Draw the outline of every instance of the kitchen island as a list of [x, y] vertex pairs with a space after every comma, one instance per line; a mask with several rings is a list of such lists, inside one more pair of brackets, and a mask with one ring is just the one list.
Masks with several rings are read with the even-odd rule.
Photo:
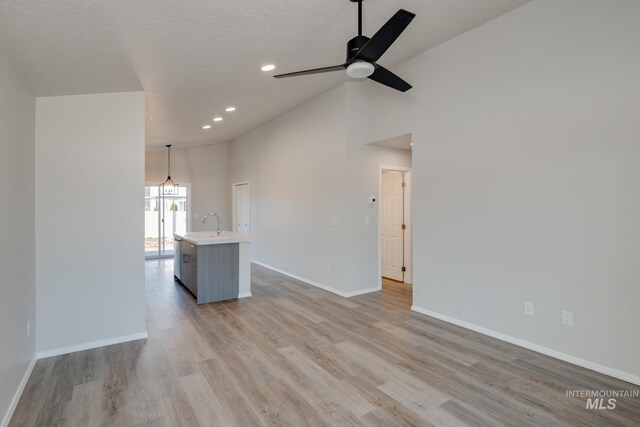
[[227, 231], [222, 231], [220, 237], [215, 232], [193, 232], [182, 234], [174, 233], [174, 275], [196, 298], [198, 304], [248, 297], [251, 296], [250, 283], [250, 237]]

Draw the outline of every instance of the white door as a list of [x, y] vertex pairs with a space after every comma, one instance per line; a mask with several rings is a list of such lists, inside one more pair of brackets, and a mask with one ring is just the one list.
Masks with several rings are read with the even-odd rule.
[[234, 228], [237, 233], [244, 235], [249, 235], [249, 218], [250, 220], [249, 211], [249, 184], [246, 183], [234, 185], [234, 198], [235, 202], [234, 211], [235, 212], [234, 219]]
[[404, 179], [403, 172], [395, 171], [382, 171], [381, 212], [381, 234], [382, 266], [382, 276], [399, 281], [403, 281], [404, 239], [403, 227], [404, 213], [403, 183]]

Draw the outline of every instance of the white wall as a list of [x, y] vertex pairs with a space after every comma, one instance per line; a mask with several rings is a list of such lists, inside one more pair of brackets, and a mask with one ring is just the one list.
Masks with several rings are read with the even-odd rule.
[[[144, 179], [144, 94], [136, 92], [38, 98], [36, 105], [36, 204], [37, 352], [43, 353], [102, 340], [120, 339], [145, 332], [144, 261], [143, 243]], [[112, 219], [114, 215], [119, 219], [115, 227]]]
[[[219, 214], [221, 222], [221, 230], [231, 230], [231, 196], [229, 178], [229, 147], [228, 142], [214, 145], [180, 149], [171, 149], [171, 173], [172, 179], [180, 184], [185, 183], [191, 183], [191, 231], [198, 231], [215, 230], [215, 218], [211, 218], [206, 224], [201, 223], [204, 217], [208, 212], [215, 212]], [[161, 183], [167, 178], [167, 154], [166, 150], [155, 152], [147, 152], [145, 174], [147, 183]]]
[[[640, 299], [640, 199], [638, 195], [640, 147], [640, 49], [640, 3], [633, 0], [536, 0], [412, 59], [393, 70], [415, 85], [413, 90], [404, 95], [367, 83], [358, 87], [362, 105], [374, 106], [369, 126], [362, 130], [361, 140], [375, 140], [409, 132], [414, 134], [414, 306], [619, 371], [615, 374], [640, 381], [640, 342], [636, 330], [640, 320], [637, 304]], [[576, 323], [572, 328], [561, 324], [561, 310], [573, 311]], [[523, 315], [524, 301], [534, 302], [536, 315], [532, 318]]]
[[[348, 221], [348, 246], [349, 260], [347, 282], [348, 286], [347, 291], [353, 293], [378, 288], [380, 283], [379, 249], [379, 210], [380, 196], [379, 192], [380, 166], [411, 167], [411, 151], [367, 145], [355, 146], [352, 138], [348, 142], [347, 181], [347, 205], [345, 210]], [[375, 196], [377, 201], [374, 205], [368, 202], [370, 196]], [[364, 224], [367, 217], [370, 221], [370, 225]]]
[[[4, 425], [12, 408], [12, 401], [35, 354], [35, 220], [35, 99], [29, 86], [7, 56], [0, 50], [0, 183], [0, 199], [2, 206], [0, 217], [0, 276], [0, 425]], [[29, 320], [31, 324], [31, 333], [28, 338], [26, 325]]]
[[[230, 182], [250, 181], [251, 203], [251, 233], [256, 239], [252, 244], [252, 259], [303, 277], [342, 292], [346, 290], [345, 228], [345, 182], [345, 88], [340, 86], [249, 132], [230, 144]], [[338, 221], [332, 226], [332, 220]]]
[[[377, 206], [369, 206], [368, 197], [378, 193], [379, 165], [411, 166], [411, 152], [374, 146], [363, 146], [354, 142], [351, 120], [361, 120], [353, 111], [357, 108], [348, 83], [340, 86], [249, 132], [230, 144], [230, 182], [251, 181], [251, 234], [258, 239], [252, 243], [254, 260], [301, 277], [343, 295], [350, 295], [375, 289], [379, 286]], [[371, 221], [369, 226], [364, 224], [367, 216]]]
[[[349, 220], [349, 242], [348, 251], [350, 258], [347, 281], [350, 293], [377, 288], [380, 282], [379, 249], [379, 200], [380, 166], [392, 166], [410, 168], [412, 161], [411, 151], [381, 147], [368, 144], [376, 140], [369, 139], [366, 131], [372, 120], [370, 114], [375, 105], [362, 104], [362, 99], [359, 95], [363, 85], [358, 82], [346, 83], [347, 109], [347, 189], [348, 193], [346, 210]], [[378, 201], [375, 205], [368, 204], [369, 196], [376, 196]], [[370, 226], [365, 225], [365, 218], [370, 218]]]

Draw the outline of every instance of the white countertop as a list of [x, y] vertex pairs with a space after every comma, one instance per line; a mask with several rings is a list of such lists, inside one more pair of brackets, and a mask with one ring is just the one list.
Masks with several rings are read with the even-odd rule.
[[249, 242], [252, 240], [250, 236], [241, 235], [230, 231], [222, 231], [221, 236], [217, 236], [215, 231], [207, 231], [203, 232], [189, 232], [184, 234], [174, 233], [174, 237], [185, 240], [196, 245], [226, 244], [233, 243]]

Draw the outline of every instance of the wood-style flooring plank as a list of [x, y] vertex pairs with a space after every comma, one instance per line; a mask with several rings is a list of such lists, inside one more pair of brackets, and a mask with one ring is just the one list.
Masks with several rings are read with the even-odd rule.
[[73, 396], [71, 400], [65, 404], [63, 409], [62, 424], [70, 426], [80, 426], [95, 427], [100, 426], [102, 418], [101, 415], [101, 400], [102, 386], [101, 381], [97, 380], [96, 381], [79, 384], [74, 387]]
[[147, 313], [147, 339], [37, 361], [9, 426], [296, 426], [328, 427], [333, 426], [625, 426], [640, 425], [640, 398], [618, 399], [615, 410], [586, 410], [586, 399], [566, 396], [567, 390], [639, 390], [639, 387], [411, 311], [412, 286], [382, 279], [383, 290], [346, 299], [259, 266], [252, 266], [252, 298], [197, 306], [194, 296], [173, 279], [172, 260], [146, 261]]

